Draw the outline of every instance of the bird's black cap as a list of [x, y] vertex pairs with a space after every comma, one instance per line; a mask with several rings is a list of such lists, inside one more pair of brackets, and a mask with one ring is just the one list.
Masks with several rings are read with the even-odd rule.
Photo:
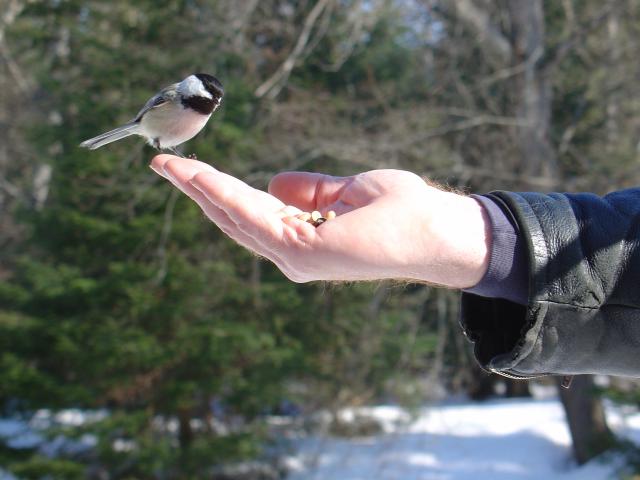
[[214, 96], [214, 98], [221, 98], [224, 93], [223, 87], [220, 81], [215, 77], [211, 75], [203, 73], [197, 73], [193, 75], [195, 75], [203, 84], [206, 90]]

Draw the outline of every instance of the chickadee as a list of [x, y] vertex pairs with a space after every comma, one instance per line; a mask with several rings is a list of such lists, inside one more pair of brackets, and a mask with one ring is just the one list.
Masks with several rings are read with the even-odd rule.
[[218, 79], [208, 74], [197, 73], [189, 76], [180, 82], [169, 86], [162, 90], [148, 101], [132, 121], [118, 128], [82, 142], [80, 146], [93, 150], [107, 144], [135, 134], [144, 137], [150, 145], [160, 150], [165, 149], [177, 155], [183, 156], [174, 148], [194, 137], [205, 125], [213, 112], [219, 107], [224, 92], [222, 85]]

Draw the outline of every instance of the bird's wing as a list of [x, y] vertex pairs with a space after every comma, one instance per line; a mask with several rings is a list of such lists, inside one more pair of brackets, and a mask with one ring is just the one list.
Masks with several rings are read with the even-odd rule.
[[167, 87], [153, 97], [149, 99], [143, 107], [134, 118], [133, 122], [138, 122], [145, 113], [152, 109], [161, 107], [165, 105], [176, 97], [177, 93], [177, 84], [174, 84], [168, 87]]

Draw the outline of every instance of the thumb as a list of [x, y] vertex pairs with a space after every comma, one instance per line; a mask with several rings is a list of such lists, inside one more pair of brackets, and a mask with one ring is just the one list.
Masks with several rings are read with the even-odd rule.
[[336, 177], [319, 173], [297, 172], [284, 172], [273, 177], [269, 184], [268, 191], [287, 205], [292, 205], [304, 211], [312, 211], [334, 203], [339, 197], [343, 188], [350, 182], [351, 177]]

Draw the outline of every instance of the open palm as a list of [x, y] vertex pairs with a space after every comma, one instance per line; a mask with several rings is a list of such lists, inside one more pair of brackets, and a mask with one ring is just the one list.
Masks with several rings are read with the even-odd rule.
[[[152, 168], [197, 202], [204, 212], [221, 230], [240, 244], [272, 261], [293, 281], [302, 282], [314, 280], [366, 280], [388, 278], [404, 278], [445, 283], [447, 275], [433, 275], [433, 266], [444, 261], [439, 254], [457, 246], [437, 233], [444, 227], [451, 232], [451, 225], [441, 225], [442, 221], [451, 223], [451, 217], [458, 205], [451, 196], [476, 203], [470, 199], [429, 187], [420, 177], [408, 172], [397, 170], [376, 170], [349, 177], [334, 177], [317, 173], [287, 172], [275, 176], [269, 186], [269, 193], [255, 189], [236, 178], [221, 172], [202, 162], [160, 154], [152, 161]], [[297, 212], [335, 210], [337, 217], [317, 227], [295, 218]], [[447, 269], [455, 274], [456, 266], [453, 262]]]

